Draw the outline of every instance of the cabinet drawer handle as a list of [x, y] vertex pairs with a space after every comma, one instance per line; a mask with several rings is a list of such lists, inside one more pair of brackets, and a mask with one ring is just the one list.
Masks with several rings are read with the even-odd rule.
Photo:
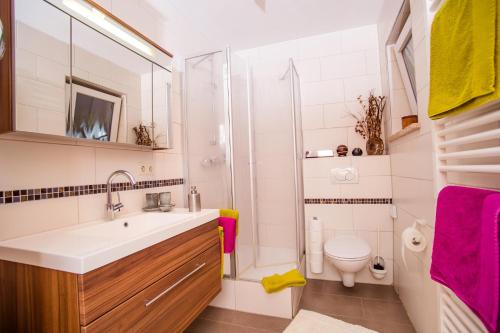
[[147, 299], [145, 302], [145, 306], [147, 307], [151, 305], [155, 302], [160, 298], [169, 292], [181, 283], [200, 270], [207, 264], [205, 263], [201, 263], [203, 264], [198, 265], [195, 269], [183, 277], [171, 286], [162, 292], [152, 299], [148, 301]]

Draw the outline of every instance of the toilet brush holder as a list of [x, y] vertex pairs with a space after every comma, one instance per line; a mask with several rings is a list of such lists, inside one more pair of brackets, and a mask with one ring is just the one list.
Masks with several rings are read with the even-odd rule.
[[380, 280], [384, 278], [386, 276], [387, 272], [385, 261], [382, 257], [378, 256], [375, 256], [370, 262], [369, 268], [372, 275], [375, 279]]

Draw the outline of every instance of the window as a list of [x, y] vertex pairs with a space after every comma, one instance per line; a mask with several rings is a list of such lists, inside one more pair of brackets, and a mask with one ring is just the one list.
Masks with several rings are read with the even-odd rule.
[[397, 64], [400, 72], [408, 100], [413, 114], [417, 114], [417, 98], [415, 70], [415, 63], [413, 41], [411, 27], [411, 16], [409, 16], [404, 25], [394, 46], [395, 50]]

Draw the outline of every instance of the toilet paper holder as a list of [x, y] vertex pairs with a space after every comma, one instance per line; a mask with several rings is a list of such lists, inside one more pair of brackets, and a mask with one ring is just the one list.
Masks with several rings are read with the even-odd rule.
[[406, 248], [413, 252], [422, 252], [426, 249], [427, 245], [427, 241], [423, 233], [418, 230], [417, 226], [422, 226], [426, 225], [426, 221], [421, 219], [416, 219], [412, 226], [408, 228], [404, 229], [401, 238], [401, 255], [403, 263], [405, 268], [408, 269], [408, 268], [405, 256], [405, 252]]

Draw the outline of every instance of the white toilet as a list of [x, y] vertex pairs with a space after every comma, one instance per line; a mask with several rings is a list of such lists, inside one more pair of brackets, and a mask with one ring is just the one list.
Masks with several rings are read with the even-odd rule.
[[324, 252], [327, 257], [340, 272], [342, 280], [344, 286], [349, 287], [353, 287], [355, 274], [364, 268], [369, 262], [371, 251], [369, 244], [364, 240], [354, 236], [340, 236], [327, 241], [324, 245]]

